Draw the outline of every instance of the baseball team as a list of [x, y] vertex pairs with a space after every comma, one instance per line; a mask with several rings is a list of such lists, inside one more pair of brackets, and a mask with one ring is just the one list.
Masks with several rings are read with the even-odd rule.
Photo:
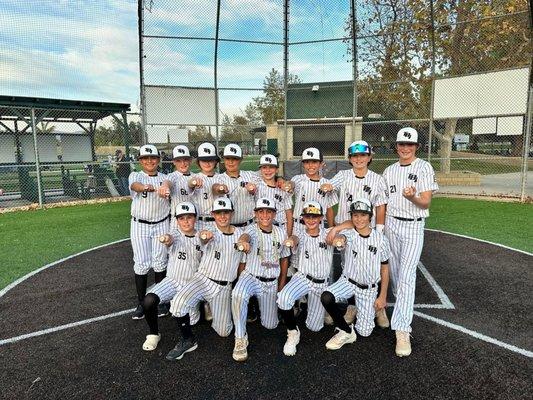
[[[305, 173], [286, 180], [278, 175], [278, 160], [271, 154], [261, 156], [258, 171], [241, 171], [242, 149], [236, 144], [226, 145], [222, 153], [225, 173], [217, 174], [218, 152], [212, 143], [202, 143], [198, 148], [197, 162], [200, 173], [190, 173], [192, 158], [187, 146], [179, 145], [173, 149], [174, 172], [167, 174], [159, 172], [160, 155], [156, 147], [148, 144], [141, 147], [138, 159], [142, 170], [129, 175], [129, 187], [132, 199], [131, 212], [131, 238], [138, 305], [131, 318], [146, 320], [149, 332], [142, 346], [145, 351], [155, 351], [161, 339], [157, 318], [172, 314], [181, 338], [165, 358], [176, 361], [199, 346], [192, 327], [201, 319], [200, 305], [206, 319], [220, 336], [227, 337], [234, 329], [235, 341], [232, 359], [244, 362], [248, 357], [249, 338], [246, 327], [252, 309], [257, 307], [261, 324], [268, 329], [276, 328], [281, 318], [287, 329], [287, 339], [282, 351], [289, 357], [296, 354], [301, 333], [297, 323], [297, 313], [306, 312], [305, 326], [311, 331], [320, 331], [325, 325], [334, 325], [335, 333], [325, 346], [332, 351], [356, 341], [357, 335], [368, 337], [376, 326], [394, 329], [396, 337], [395, 355], [402, 357], [411, 354], [410, 334], [415, 294], [416, 272], [423, 246], [424, 226], [433, 194], [438, 188], [432, 166], [415, 155], [419, 147], [418, 132], [411, 127], [398, 130], [396, 142], [398, 161], [386, 168], [382, 176], [368, 169], [372, 159], [372, 149], [364, 140], [353, 142], [348, 149], [348, 160], [353, 168], [340, 171], [330, 180], [322, 176], [323, 158], [320, 150], [314, 147], [303, 150], [301, 161]], [[341, 254], [341, 275], [334, 283], [333, 256], [335, 247]], [[395, 301], [390, 323], [386, 311], [389, 280]], [[148, 271], [154, 270], [154, 284], [148, 287]], [[336, 216], [333, 207], [338, 204]]]

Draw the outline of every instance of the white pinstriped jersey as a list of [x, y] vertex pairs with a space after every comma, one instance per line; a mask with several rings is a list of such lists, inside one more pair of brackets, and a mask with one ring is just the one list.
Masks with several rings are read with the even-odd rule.
[[214, 196], [212, 192], [212, 185], [220, 181], [219, 174], [215, 174], [212, 176], [208, 176], [201, 172], [200, 173], [194, 174], [192, 178], [198, 178], [202, 180], [203, 184], [201, 188], [196, 188], [190, 198], [193, 203], [197, 209], [198, 216], [211, 216], [211, 213], [213, 204]]
[[381, 277], [380, 273], [381, 269], [381, 263], [388, 262], [390, 255], [390, 247], [389, 242], [384, 234], [372, 228], [370, 236], [362, 236], [354, 229], [347, 229], [340, 233], [346, 237], [345, 256], [343, 275], [359, 283], [368, 285], [376, 283], [380, 281]]
[[297, 249], [298, 253], [298, 271], [304, 274], [308, 274], [317, 279], [326, 279], [330, 276], [330, 272], [332, 267], [333, 255], [334, 248], [326, 244], [326, 238], [328, 230], [321, 227], [317, 236], [311, 236], [303, 229], [299, 232], [296, 235], [299, 241]]
[[[163, 198], [158, 195], [157, 190], [166, 178], [166, 175], [159, 172], [155, 176], [151, 176], [142, 171], [140, 172], [132, 172], [129, 176], [130, 193], [132, 198], [131, 211], [131, 215], [135, 218], [153, 222], [162, 220], [170, 214], [170, 204], [169, 200]], [[145, 185], [152, 185], [156, 191], [153, 192], [145, 192], [139, 193], [131, 190], [131, 185], [135, 182]]]
[[291, 209], [293, 205], [292, 195], [283, 190], [277, 186], [270, 186], [262, 180], [257, 184], [256, 200], [262, 197], [266, 197], [271, 199], [275, 201], [276, 209], [276, 214], [274, 219], [277, 223], [281, 224], [285, 224], [287, 221], [286, 214], [286, 210]]
[[198, 271], [209, 278], [222, 281], [231, 281], [236, 280], [239, 263], [245, 262], [246, 258], [244, 253], [240, 252], [235, 248], [235, 244], [244, 232], [244, 230], [236, 227], [233, 234], [225, 234], [215, 227], [212, 231], [214, 236], [206, 245], [202, 246], [203, 253]]
[[324, 216], [327, 209], [338, 203], [338, 196], [336, 192], [325, 193], [320, 190], [321, 184], [330, 183], [328, 179], [321, 177], [317, 180], [310, 179], [306, 174], [301, 174], [293, 177], [291, 180], [294, 184], [295, 201], [294, 204], [294, 218], [299, 218], [301, 214], [304, 203], [308, 201], [316, 201], [320, 203], [323, 208]]
[[227, 173], [219, 174], [217, 183], [225, 184], [228, 188], [229, 192], [226, 196], [230, 198], [234, 206], [234, 213], [231, 221], [235, 224], [240, 224], [248, 221], [253, 218], [255, 201], [254, 196], [247, 191], [245, 187], [247, 183], [252, 183], [257, 184], [260, 179], [257, 172], [247, 171], [240, 171], [240, 175], [237, 177], [230, 177]]
[[251, 248], [246, 259], [246, 270], [256, 276], [268, 278], [277, 278], [280, 273], [280, 258], [290, 257], [290, 249], [282, 244], [287, 238], [286, 230], [278, 226], [273, 226], [270, 233], [264, 231], [260, 229], [256, 222], [245, 228], [245, 233], [249, 235]]
[[192, 193], [193, 193], [194, 189], [189, 188], [188, 182], [191, 177], [191, 173], [185, 175], [177, 171], [175, 171], [167, 175], [167, 179], [171, 182], [171, 205], [173, 212], [177, 204], [187, 201], [190, 202]]
[[417, 158], [411, 164], [403, 166], [397, 162], [386, 168], [383, 174], [387, 187], [388, 202], [387, 209], [387, 215], [404, 218], [425, 218], [429, 216], [429, 209], [421, 209], [405, 198], [402, 193], [406, 187], [414, 186], [416, 189], [416, 196], [425, 191], [438, 191], [438, 186], [433, 168], [427, 161]]
[[337, 214], [334, 221], [338, 224], [350, 219], [349, 208], [352, 202], [359, 198], [365, 198], [369, 200], [374, 207], [382, 205], [387, 203], [386, 190], [386, 185], [382, 176], [372, 171], [368, 170], [365, 176], [361, 178], [356, 176], [353, 169], [339, 171], [330, 181], [330, 182], [339, 195], [339, 205]]
[[194, 274], [198, 269], [202, 255], [201, 244], [197, 235], [189, 236], [182, 233], [178, 228], [170, 232], [175, 240], [169, 249], [169, 256], [167, 268], [167, 276], [180, 283], [184, 283], [190, 280]]

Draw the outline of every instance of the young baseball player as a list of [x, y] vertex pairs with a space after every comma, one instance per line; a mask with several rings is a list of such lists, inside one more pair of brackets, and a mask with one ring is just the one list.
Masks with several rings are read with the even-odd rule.
[[163, 183], [159, 189], [159, 196], [170, 197], [173, 211], [179, 203], [189, 201], [195, 186], [190, 184], [191, 178], [190, 168], [192, 160], [189, 150], [185, 145], [179, 145], [173, 148], [173, 162], [175, 169], [175, 171], [167, 175], [167, 179]]
[[159, 242], [159, 237], [167, 232], [169, 228], [170, 204], [168, 200], [159, 196], [157, 191], [167, 176], [157, 171], [160, 159], [157, 148], [152, 145], [145, 145], [140, 147], [139, 162], [142, 168], [142, 172], [132, 172], [129, 177], [129, 185], [132, 198], [131, 213], [130, 234], [134, 257], [134, 263], [135, 281], [138, 300], [138, 305], [132, 316], [133, 319], [142, 319], [144, 315], [142, 304], [145, 296], [147, 285], [147, 275], [150, 269], [154, 269], [155, 283], [161, 282], [165, 276], [167, 261], [167, 250], [165, 245]]
[[241, 229], [230, 225], [233, 210], [233, 206], [229, 198], [218, 198], [213, 202], [212, 215], [215, 221], [215, 226], [209, 230], [201, 230], [200, 237], [203, 253], [198, 270], [187, 284], [176, 294], [171, 303], [171, 314], [176, 317], [181, 334], [181, 338], [174, 348], [167, 355], [167, 360], [180, 360], [185, 353], [193, 351], [197, 348], [197, 341], [192, 332], [190, 312], [203, 300], [207, 301], [211, 306], [213, 317], [212, 327], [220, 336], [224, 337], [229, 335], [233, 327], [231, 316], [231, 296], [232, 282], [237, 278], [238, 270], [245, 266], [240, 265], [245, 259], [244, 254], [235, 249], [238, 238], [245, 232]]
[[278, 161], [275, 156], [269, 154], [261, 156], [259, 163], [259, 168], [261, 176], [261, 181], [257, 184], [256, 199], [266, 197], [274, 200], [277, 211], [274, 220], [274, 225], [283, 227], [286, 229], [287, 233], [292, 232], [293, 222], [293, 214], [292, 207], [293, 205], [292, 196], [284, 190], [279, 187], [277, 174], [278, 170]]
[[[338, 300], [345, 300], [354, 296], [358, 312], [355, 328], [360, 336], [369, 336], [374, 328], [374, 321], [375, 311], [383, 309], [386, 305], [387, 290], [389, 277], [388, 268], [388, 262], [390, 251], [388, 240], [382, 232], [371, 228], [371, 223], [373, 211], [370, 201], [365, 198], [360, 198], [351, 204], [349, 210], [354, 228], [343, 231], [333, 239], [333, 245], [345, 250], [345, 260], [342, 276], [322, 293], [321, 300], [323, 305], [333, 319], [337, 332], [326, 344], [326, 348], [332, 350], [340, 349], [344, 344], [355, 342], [357, 336], [353, 327], [348, 324], [343, 317], [343, 313], [337, 304]], [[381, 291], [378, 297], [378, 285], [381, 281]]]
[[392, 290], [396, 300], [391, 320], [391, 328], [396, 331], [396, 354], [401, 357], [410, 355], [411, 351], [410, 336], [415, 292], [416, 272], [422, 250], [424, 238], [424, 223], [429, 214], [429, 209], [433, 193], [438, 190], [433, 168], [429, 163], [416, 157], [416, 152], [419, 147], [418, 133], [415, 129], [408, 127], [399, 130], [397, 134], [396, 145], [399, 161], [386, 168], [383, 174], [388, 189], [388, 202], [386, 214], [385, 231], [390, 243], [391, 249], [390, 263]]
[[[352, 169], [339, 171], [331, 180], [330, 183], [323, 184], [321, 189], [326, 192], [335, 191], [339, 196], [339, 204], [337, 214], [335, 218], [336, 226], [329, 234], [330, 238], [344, 229], [349, 229], [353, 228], [352, 222], [349, 213], [349, 208], [354, 199], [361, 198], [366, 198], [375, 206], [375, 214], [372, 219], [372, 225], [378, 230], [382, 232], [384, 227], [387, 198], [385, 181], [380, 175], [368, 169], [368, 167], [372, 161], [372, 149], [366, 141], [361, 140], [352, 143], [348, 149], [348, 159]], [[378, 327], [386, 328], [390, 325], [384, 308], [379, 311], [376, 315]], [[356, 307], [353, 305], [348, 305], [345, 318], [350, 325], [354, 321], [356, 313]], [[344, 252], [341, 252], [342, 260], [342, 264], [344, 264]]]
[[219, 187], [217, 188], [219, 194], [227, 195], [235, 206], [235, 210], [231, 222], [233, 226], [239, 227], [243, 228], [253, 222], [256, 185], [260, 180], [259, 176], [256, 172], [248, 171], [241, 171], [240, 166], [242, 159], [242, 148], [236, 144], [228, 144], [223, 151], [223, 156], [224, 166], [226, 171], [218, 176]]
[[277, 302], [281, 313], [288, 330], [287, 339], [283, 350], [285, 355], [292, 356], [296, 354], [296, 347], [300, 340], [300, 332], [296, 324], [296, 320], [293, 310], [294, 303], [303, 296], [308, 295], [308, 312], [305, 325], [312, 331], [319, 331], [324, 325], [325, 310], [320, 301], [320, 297], [327, 286], [332, 266], [333, 254], [333, 247], [326, 243], [327, 232], [322, 225], [323, 213], [322, 206], [316, 201], [306, 201], [303, 206], [302, 215], [306, 229], [297, 231], [298, 232], [285, 241], [285, 246], [298, 249], [298, 272], [293, 275], [290, 281], [278, 294]]
[[232, 294], [232, 313], [235, 326], [235, 344], [232, 357], [237, 361], [245, 361], [247, 357], [248, 336], [246, 332], [246, 323], [248, 303], [251, 296], [257, 296], [259, 304], [262, 325], [268, 329], [275, 329], [278, 324], [278, 312], [276, 302], [277, 292], [285, 286], [288, 263], [290, 252], [289, 248], [283, 245], [287, 237], [286, 231], [281, 227], [272, 225], [276, 211], [274, 200], [264, 197], [257, 200], [255, 207], [255, 223], [249, 225], [237, 243], [237, 248], [248, 254], [245, 269], [240, 275]]
[[[193, 204], [189, 202], [181, 202], [174, 208], [177, 227], [158, 239], [169, 248], [169, 257], [167, 269], [167, 275], [162, 281], [151, 288], [146, 295], [143, 302], [143, 307], [147, 324], [150, 332], [143, 345], [143, 351], [154, 351], [161, 338], [158, 326], [158, 316], [157, 312], [159, 304], [168, 303], [185, 284], [190, 280], [197, 270], [201, 259], [201, 251], [200, 240], [196, 235], [195, 225], [196, 221], [196, 210]], [[200, 315], [196, 307], [191, 312], [191, 324], [195, 324], [198, 320]]]

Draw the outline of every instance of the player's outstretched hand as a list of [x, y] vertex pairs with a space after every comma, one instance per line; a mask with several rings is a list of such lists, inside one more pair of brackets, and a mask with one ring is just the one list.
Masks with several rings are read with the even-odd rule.
[[332, 245], [335, 247], [341, 249], [339, 248], [344, 248], [346, 243], [346, 237], [342, 235], [337, 235], [333, 238]]
[[376, 311], [378, 311], [382, 309], [386, 306], [386, 297], [379, 296], [375, 301], [374, 303], [374, 307]]
[[327, 233], [326, 238], [326, 243], [329, 245], [333, 245], [333, 242], [336, 237], [338, 233], [338, 231], [336, 227], [331, 227]]
[[247, 254], [250, 252], [251, 248], [250, 243], [249, 243], [245, 241], [240, 241], [236, 243], [236, 246], [237, 250], [243, 252]]
[[229, 191], [227, 185], [223, 184], [214, 184], [213, 187], [213, 192], [219, 194], [227, 194]]
[[409, 187], [406, 187], [403, 191], [402, 193], [405, 198], [410, 200], [411, 199], [415, 196], [416, 192], [416, 188], [413, 186]]
[[254, 195], [256, 191], [256, 185], [250, 182], [246, 184], [245, 187], [249, 194]]
[[334, 191], [332, 190], [334, 189], [332, 184], [330, 183], [325, 183], [321, 185], [320, 188], [321, 191], [327, 193]]
[[288, 193], [293, 193], [294, 187], [294, 186], [293, 182], [285, 180], [282, 178], [278, 178], [277, 183], [278, 187]]
[[146, 192], [154, 192], [155, 190], [154, 186], [150, 184], [146, 184], [145, 186], [144, 184], [143, 191]]
[[203, 186], [203, 182], [202, 179], [198, 178], [191, 178], [188, 182], [188, 186], [191, 188], [200, 188]]
[[168, 234], [164, 234], [159, 237], [160, 244], [161, 243], [167, 246], [171, 246], [174, 240], [172, 236], [173, 235]]
[[200, 239], [205, 242], [207, 242], [214, 238], [213, 232], [212, 232], [208, 230], [202, 230], [200, 233]]
[[163, 198], [167, 198], [167, 200], [170, 196], [170, 189], [168, 186], [164, 185], [163, 185], [159, 187], [157, 191], [158, 191], [158, 195]]
[[293, 239], [291, 238], [289, 238], [285, 240], [283, 244], [284, 244], [284, 246], [289, 248], [293, 248], [295, 247], [295, 243]]

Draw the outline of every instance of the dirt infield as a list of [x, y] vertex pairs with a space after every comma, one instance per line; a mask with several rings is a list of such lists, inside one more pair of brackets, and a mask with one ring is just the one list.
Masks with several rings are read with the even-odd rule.
[[131, 268], [132, 249], [127, 241], [74, 257], [45, 270], [20, 283], [0, 298], [0, 319], [1, 399], [43, 399], [72, 398], [100, 399], [183, 398], [349, 398], [491, 398], [506, 399], [529, 398], [533, 390], [533, 322], [530, 316], [533, 285], [532, 256], [477, 241], [426, 231], [426, 242], [417, 281], [416, 314], [413, 321], [413, 355], [402, 360], [394, 355], [394, 332], [377, 328], [369, 338], [361, 338], [337, 352], [327, 351], [324, 345], [333, 333], [330, 326], [315, 334], [302, 327], [302, 338], [296, 357], [284, 357], [282, 349], [286, 334], [283, 325], [269, 332], [256, 322], [248, 325], [250, 341], [249, 360], [241, 364], [232, 361], [233, 337], [221, 338], [203, 321], [195, 330], [199, 340], [199, 349], [174, 364], [163, 359], [175, 343], [177, 331], [172, 318], [161, 319], [162, 342], [156, 352], [148, 354], [140, 349], [147, 331], [145, 321], [131, 321], [128, 310], [135, 305], [135, 293]]

